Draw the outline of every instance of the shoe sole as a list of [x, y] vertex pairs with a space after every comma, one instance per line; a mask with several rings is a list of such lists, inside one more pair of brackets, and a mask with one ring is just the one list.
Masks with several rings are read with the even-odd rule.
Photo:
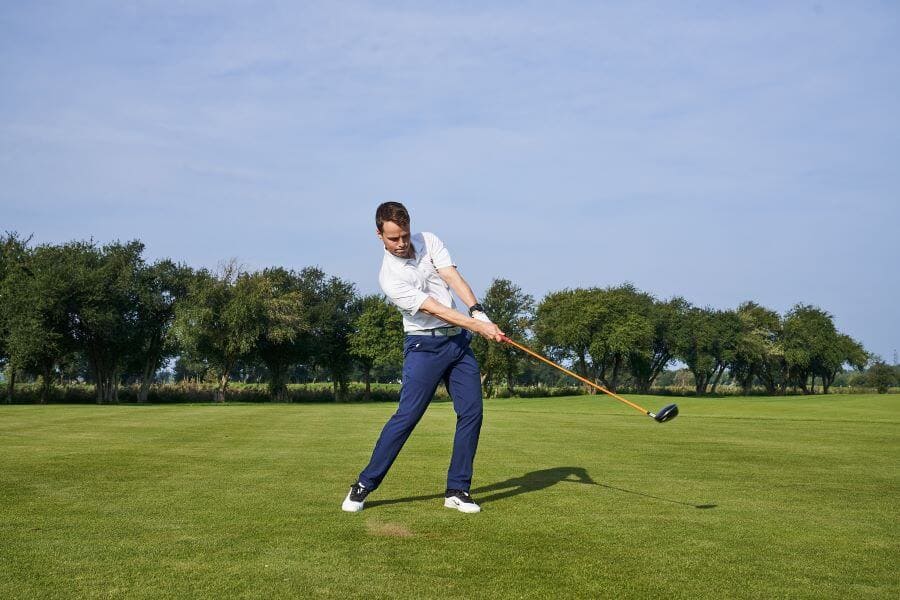
[[444, 505], [445, 508], [451, 508], [467, 514], [474, 514], [480, 512], [481, 508], [477, 505], [472, 505], [461, 502], [452, 497], [448, 498], [445, 498]]

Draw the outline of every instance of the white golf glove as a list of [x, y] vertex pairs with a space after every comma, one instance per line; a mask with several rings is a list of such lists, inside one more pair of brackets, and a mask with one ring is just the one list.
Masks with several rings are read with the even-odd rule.
[[472, 318], [488, 323], [493, 323], [485, 313], [481, 311], [474, 311], [472, 314]]

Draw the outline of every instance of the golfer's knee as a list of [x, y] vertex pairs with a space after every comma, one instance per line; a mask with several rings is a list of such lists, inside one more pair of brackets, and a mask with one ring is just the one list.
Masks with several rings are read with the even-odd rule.
[[391, 417], [390, 422], [393, 427], [399, 429], [406, 431], [410, 431], [417, 425], [424, 413], [424, 411], [398, 411]]
[[481, 422], [483, 419], [483, 412], [482, 407], [479, 403], [477, 406], [470, 406], [456, 411], [458, 420], [463, 420], [477, 422]]

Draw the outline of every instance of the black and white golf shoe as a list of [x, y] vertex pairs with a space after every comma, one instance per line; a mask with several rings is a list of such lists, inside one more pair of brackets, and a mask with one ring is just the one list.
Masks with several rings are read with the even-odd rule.
[[444, 506], [448, 508], [452, 508], [464, 513], [477, 513], [481, 511], [480, 507], [472, 498], [467, 491], [461, 490], [447, 490], [445, 494], [445, 499]]
[[351, 486], [349, 491], [345, 499], [342, 504], [342, 510], [348, 512], [358, 512], [363, 509], [365, 500], [368, 494], [372, 491], [364, 487], [359, 481]]

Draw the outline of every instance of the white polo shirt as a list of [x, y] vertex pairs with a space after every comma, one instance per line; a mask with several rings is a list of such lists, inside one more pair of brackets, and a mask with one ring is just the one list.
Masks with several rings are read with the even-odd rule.
[[396, 256], [385, 250], [382, 264], [379, 274], [379, 283], [384, 293], [400, 310], [403, 316], [404, 332], [449, 326], [445, 321], [418, 310], [429, 296], [444, 306], [455, 309], [455, 303], [449, 287], [439, 276], [437, 269], [455, 266], [447, 249], [437, 236], [428, 232], [422, 232], [411, 236], [411, 242], [415, 251], [415, 258], [405, 259]]

